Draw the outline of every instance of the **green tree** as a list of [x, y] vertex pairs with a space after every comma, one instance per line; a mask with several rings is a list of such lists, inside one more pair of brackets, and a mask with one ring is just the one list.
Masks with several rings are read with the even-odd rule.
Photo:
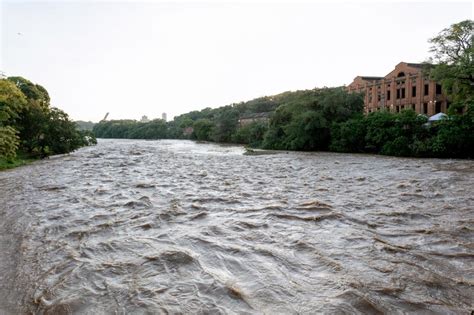
[[214, 130], [212, 139], [217, 142], [231, 142], [232, 136], [237, 130], [239, 116], [239, 112], [231, 106], [227, 106], [220, 108], [219, 112], [216, 118], [216, 127], [212, 130]]
[[32, 82], [22, 77], [17, 76], [15, 77], [8, 77], [9, 81], [14, 83], [23, 93], [28, 100], [35, 102], [39, 105], [46, 108], [50, 106], [50, 97], [46, 89], [40, 85], [32, 83]]
[[16, 156], [16, 152], [19, 146], [19, 138], [17, 135], [18, 131], [10, 126], [0, 126], [0, 159], [4, 159], [11, 160]]
[[346, 92], [344, 88], [339, 87], [337, 88], [326, 88], [285, 93], [280, 96], [285, 102], [278, 107], [271, 119], [263, 144], [264, 148], [275, 149], [306, 150], [328, 150], [330, 142], [330, 133], [331, 125], [335, 122], [342, 122], [362, 112], [363, 105], [363, 101], [359, 94], [350, 94]]
[[233, 136], [232, 141], [236, 143], [247, 144], [252, 147], [257, 147], [261, 146], [266, 132], [268, 128], [268, 123], [264, 122], [255, 121], [239, 128]]
[[433, 134], [430, 140], [430, 156], [440, 157], [474, 158], [474, 100], [471, 100], [467, 105], [467, 110], [465, 114], [452, 116], [448, 119], [443, 120], [433, 127]]
[[434, 54], [432, 60], [437, 64], [431, 67], [430, 74], [433, 79], [441, 83], [444, 90], [456, 104], [458, 106], [464, 107], [466, 103], [474, 98], [474, 48], [473, 44], [474, 38], [474, 21], [470, 20], [466, 20], [452, 25], [448, 28], [444, 29], [436, 36], [428, 41], [432, 44], [431, 51]]
[[203, 118], [204, 119], [199, 119], [195, 121], [193, 125], [194, 135], [197, 140], [206, 141], [212, 140], [211, 139], [211, 137], [213, 133], [213, 131], [215, 127], [214, 123], [209, 119]]
[[366, 151], [366, 144], [365, 139], [367, 132], [366, 118], [362, 115], [348, 120], [344, 122], [334, 123], [331, 128], [331, 139], [330, 150], [338, 152], [356, 152], [360, 153]]
[[15, 127], [22, 111], [26, 103], [26, 99], [22, 92], [16, 87], [14, 83], [4, 79], [0, 80], [0, 158], [12, 159], [16, 156], [16, 152], [20, 143], [18, 135], [18, 131]]
[[5, 79], [0, 79], [0, 124], [5, 125], [9, 124], [13, 124], [20, 114], [27, 102], [25, 97], [21, 90], [17, 88], [15, 84]]

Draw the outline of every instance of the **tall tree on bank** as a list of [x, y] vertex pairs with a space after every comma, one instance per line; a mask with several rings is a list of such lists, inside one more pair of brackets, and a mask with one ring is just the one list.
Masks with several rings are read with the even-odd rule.
[[454, 103], [454, 108], [465, 107], [468, 102], [474, 100], [474, 48], [473, 44], [474, 38], [474, 20], [466, 20], [452, 25], [448, 28], [444, 29], [436, 36], [428, 41], [432, 44], [430, 51], [433, 55], [432, 61], [436, 63], [431, 69], [430, 76], [436, 81], [440, 82], [444, 90]]
[[11, 77], [0, 80], [0, 159], [13, 160], [18, 150], [30, 156], [43, 157], [54, 154], [68, 153], [82, 146], [95, 144], [95, 137], [90, 133], [78, 131], [74, 122], [70, 120], [67, 114], [59, 109], [50, 107], [50, 96], [45, 88], [22, 77]]
[[24, 109], [27, 102], [25, 97], [21, 91], [17, 87], [17, 86], [8, 80], [2, 79], [0, 82], [0, 158], [11, 159], [15, 157], [18, 148], [20, 144], [20, 139], [18, 135], [18, 130], [17, 125], [20, 114]]

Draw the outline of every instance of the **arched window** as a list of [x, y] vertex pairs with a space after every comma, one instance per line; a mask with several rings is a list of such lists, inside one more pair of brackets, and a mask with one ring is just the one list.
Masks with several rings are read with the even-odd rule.
[[398, 77], [404, 77], [405, 75], [406, 74], [402, 71], [403, 72], [399, 72], [397, 76]]

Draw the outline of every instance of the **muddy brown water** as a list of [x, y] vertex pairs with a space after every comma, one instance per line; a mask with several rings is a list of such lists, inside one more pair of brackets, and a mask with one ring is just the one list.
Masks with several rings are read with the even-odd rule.
[[221, 314], [353, 314], [408, 313], [469, 314], [474, 308], [474, 161], [396, 158], [379, 156], [323, 153], [283, 153], [268, 155], [246, 156], [242, 147], [174, 141], [101, 140], [97, 146], [0, 173], [0, 313], [13, 314]]

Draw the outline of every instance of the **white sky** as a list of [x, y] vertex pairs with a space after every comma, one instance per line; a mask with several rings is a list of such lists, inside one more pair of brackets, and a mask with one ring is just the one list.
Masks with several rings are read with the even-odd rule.
[[143, 115], [157, 119], [166, 111], [168, 118], [193, 110], [215, 107], [291, 90], [349, 84], [356, 75], [386, 75], [399, 61], [422, 62], [429, 57], [428, 39], [453, 23], [473, 18], [473, 2], [350, 2], [271, 2], [187, 1], [169, 2], [155, 1], [133, 2], [93, 1], [72, 2], [68, 1], [34, 2], [1, 0], [1, 39], [0, 69], [10, 76], [19, 75], [44, 86], [50, 93], [53, 105], [66, 111], [73, 119], [99, 121], [109, 111], [109, 119], [139, 119]]

